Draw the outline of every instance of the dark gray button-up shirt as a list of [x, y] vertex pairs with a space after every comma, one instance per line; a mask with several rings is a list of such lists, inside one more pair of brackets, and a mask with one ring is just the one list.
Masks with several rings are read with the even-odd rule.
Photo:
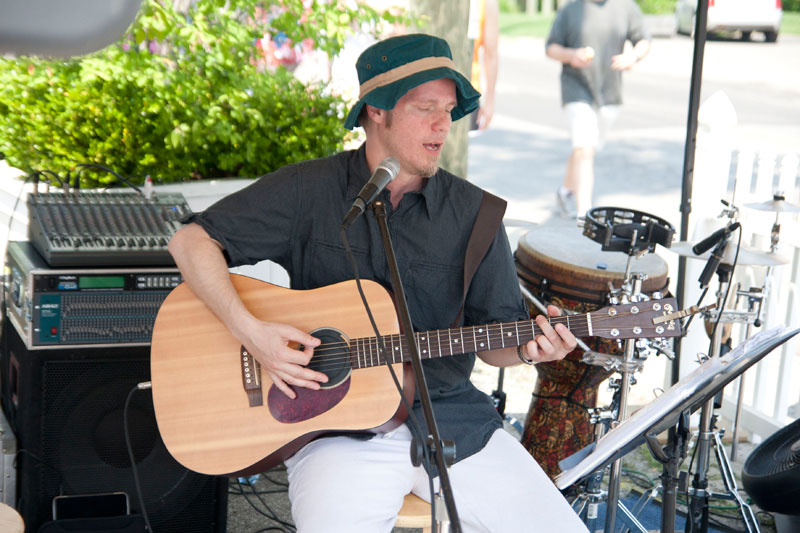
[[[354, 278], [352, 269], [340, 239], [340, 223], [370, 175], [363, 145], [359, 150], [344, 152], [327, 158], [291, 165], [260, 178], [249, 186], [217, 202], [202, 213], [191, 215], [186, 221], [198, 223], [223, 246], [230, 266], [252, 264], [268, 258], [288, 270], [292, 289], [311, 289]], [[450, 328], [461, 307], [465, 250], [482, 197], [481, 189], [441, 169], [417, 192], [407, 193], [393, 210], [386, 190], [382, 193], [388, 212], [388, 222], [414, 329], [420, 331]], [[475, 388], [469, 380], [476, 359], [473, 353], [422, 361], [441, 437], [456, 442], [457, 461], [480, 450], [502, 422], [489, 397]], [[519, 290], [516, 274], [505, 231], [501, 227], [474, 277], [465, 302], [462, 326], [528, 319], [528, 315]], [[371, 279], [390, 289], [391, 280], [377, 223], [370, 209], [348, 229], [348, 238], [362, 278]], [[417, 400], [413, 409], [418, 420], [424, 420]]]

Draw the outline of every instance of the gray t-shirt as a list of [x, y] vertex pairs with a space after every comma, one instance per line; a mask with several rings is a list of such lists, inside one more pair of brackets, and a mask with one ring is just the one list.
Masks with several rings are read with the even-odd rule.
[[562, 104], [581, 101], [597, 106], [608, 105], [618, 105], [622, 103], [621, 72], [611, 69], [611, 58], [621, 53], [626, 40], [630, 40], [634, 45], [643, 39], [649, 40], [650, 36], [645, 26], [642, 12], [633, 0], [572, 0], [558, 11], [545, 46], [555, 43], [568, 48], [579, 48], [589, 46], [595, 50], [595, 56], [591, 64], [582, 70], [564, 64], [561, 76]]
[[[370, 175], [363, 148], [329, 157], [288, 166], [261, 178], [244, 189], [219, 201], [203, 212], [190, 216], [187, 221], [198, 223], [223, 246], [229, 265], [253, 264], [266, 258], [275, 261], [289, 272], [292, 289], [311, 289], [353, 279], [353, 272], [339, 235], [341, 221]], [[386, 190], [381, 194], [388, 211], [388, 225], [415, 331], [448, 329], [459, 313], [463, 289], [464, 256], [483, 193], [481, 189], [441, 169], [417, 192], [406, 193], [394, 211]], [[475, 388], [469, 380], [475, 361], [475, 353], [423, 360], [423, 366], [441, 437], [456, 442], [457, 461], [478, 452], [503, 423], [489, 397]], [[502, 225], [474, 276], [466, 299], [461, 326], [529, 319], [521, 294], [505, 230]], [[372, 279], [391, 289], [391, 280], [377, 223], [370, 209], [352, 225], [347, 234], [362, 279]], [[414, 415], [423, 422], [418, 400], [414, 402]]]

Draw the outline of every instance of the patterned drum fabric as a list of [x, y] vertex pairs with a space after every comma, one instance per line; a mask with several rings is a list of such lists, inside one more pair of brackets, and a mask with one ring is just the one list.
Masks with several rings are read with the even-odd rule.
[[[601, 252], [601, 245], [583, 236], [578, 227], [542, 226], [530, 231], [521, 238], [515, 256], [518, 275], [522, 284], [541, 300], [565, 310], [580, 313], [591, 312], [607, 305], [609, 283], [618, 288], [624, 280], [628, 256], [621, 252]], [[521, 442], [537, 460], [548, 475], [554, 479], [561, 471], [557, 463], [593, 442], [595, 433], [587, 410], [596, 406], [599, 385], [613, 373], [599, 366], [588, 365], [581, 362], [583, 351], [579, 347], [561, 361], [536, 365], [538, 375], [523, 432]], [[662, 258], [649, 253], [642, 258], [632, 260], [631, 272], [642, 272], [648, 275], [642, 286], [643, 293], [663, 290], [667, 284], [667, 266]], [[601, 353], [623, 355], [615, 341], [596, 337], [582, 339], [593, 350]], [[540, 313], [532, 307], [532, 317]]]

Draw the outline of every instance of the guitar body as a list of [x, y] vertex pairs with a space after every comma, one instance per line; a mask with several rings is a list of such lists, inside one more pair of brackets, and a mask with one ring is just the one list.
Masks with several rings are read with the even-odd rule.
[[[279, 463], [310, 441], [322, 435], [343, 432], [382, 432], [398, 426], [406, 415], [389, 371], [381, 365], [353, 370], [339, 386], [321, 391], [295, 388], [299, 399], [290, 400], [273, 386], [265, 371], [260, 376], [259, 405], [253, 405], [243, 381], [242, 346], [186, 284], [182, 283], [168, 295], [159, 311], [154, 326], [151, 348], [151, 381], [157, 424], [166, 447], [178, 462], [193, 471], [211, 475], [244, 475], [265, 470]], [[375, 336], [353, 280], [309, 291], [291, 290], [232, 273], [231, 280], [248, 310], [261, 320], [286, 323], [308, 333], [324, 327], [339, 330], [348, 339]], [[395, 308], [389, 293], [377, 283], [363, 280], [362, 286], [381, 335], [396, 334], [398, 330]], [[406, 363], [392, 364], [404, 387], [406, 397], [413, 398], [413, 379]]]

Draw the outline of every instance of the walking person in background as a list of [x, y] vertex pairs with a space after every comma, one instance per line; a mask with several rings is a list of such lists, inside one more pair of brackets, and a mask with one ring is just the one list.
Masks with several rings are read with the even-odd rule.
[[499, 9], [497, 0], [471, 0], [468, 30], [468, 38], [474, 41], [471, 74], [471, 84], [482, 94], [479, 102], [480, 107], [470, 115], [470, 129], [481, 131], [488, 127], [494, 115], [495, 99], [495, 91], [498, 69]]
[[622, 103], [622, 71], [630, 69], [650, 51], [650, 36], [646, 28], [641, 10], [633, 0], [573, 0], [559, 10], [546, 42], [546, 55], [564, 64], [560, 78], [562, 102], [568, 121], [572, 145], [563, 182], [556, 195], [562, 215], [569, 217], [582, 216], [591, 208], [594, 183], [594, 158], [596, 150], [602, 146], [605, 133], [617, 117]]

